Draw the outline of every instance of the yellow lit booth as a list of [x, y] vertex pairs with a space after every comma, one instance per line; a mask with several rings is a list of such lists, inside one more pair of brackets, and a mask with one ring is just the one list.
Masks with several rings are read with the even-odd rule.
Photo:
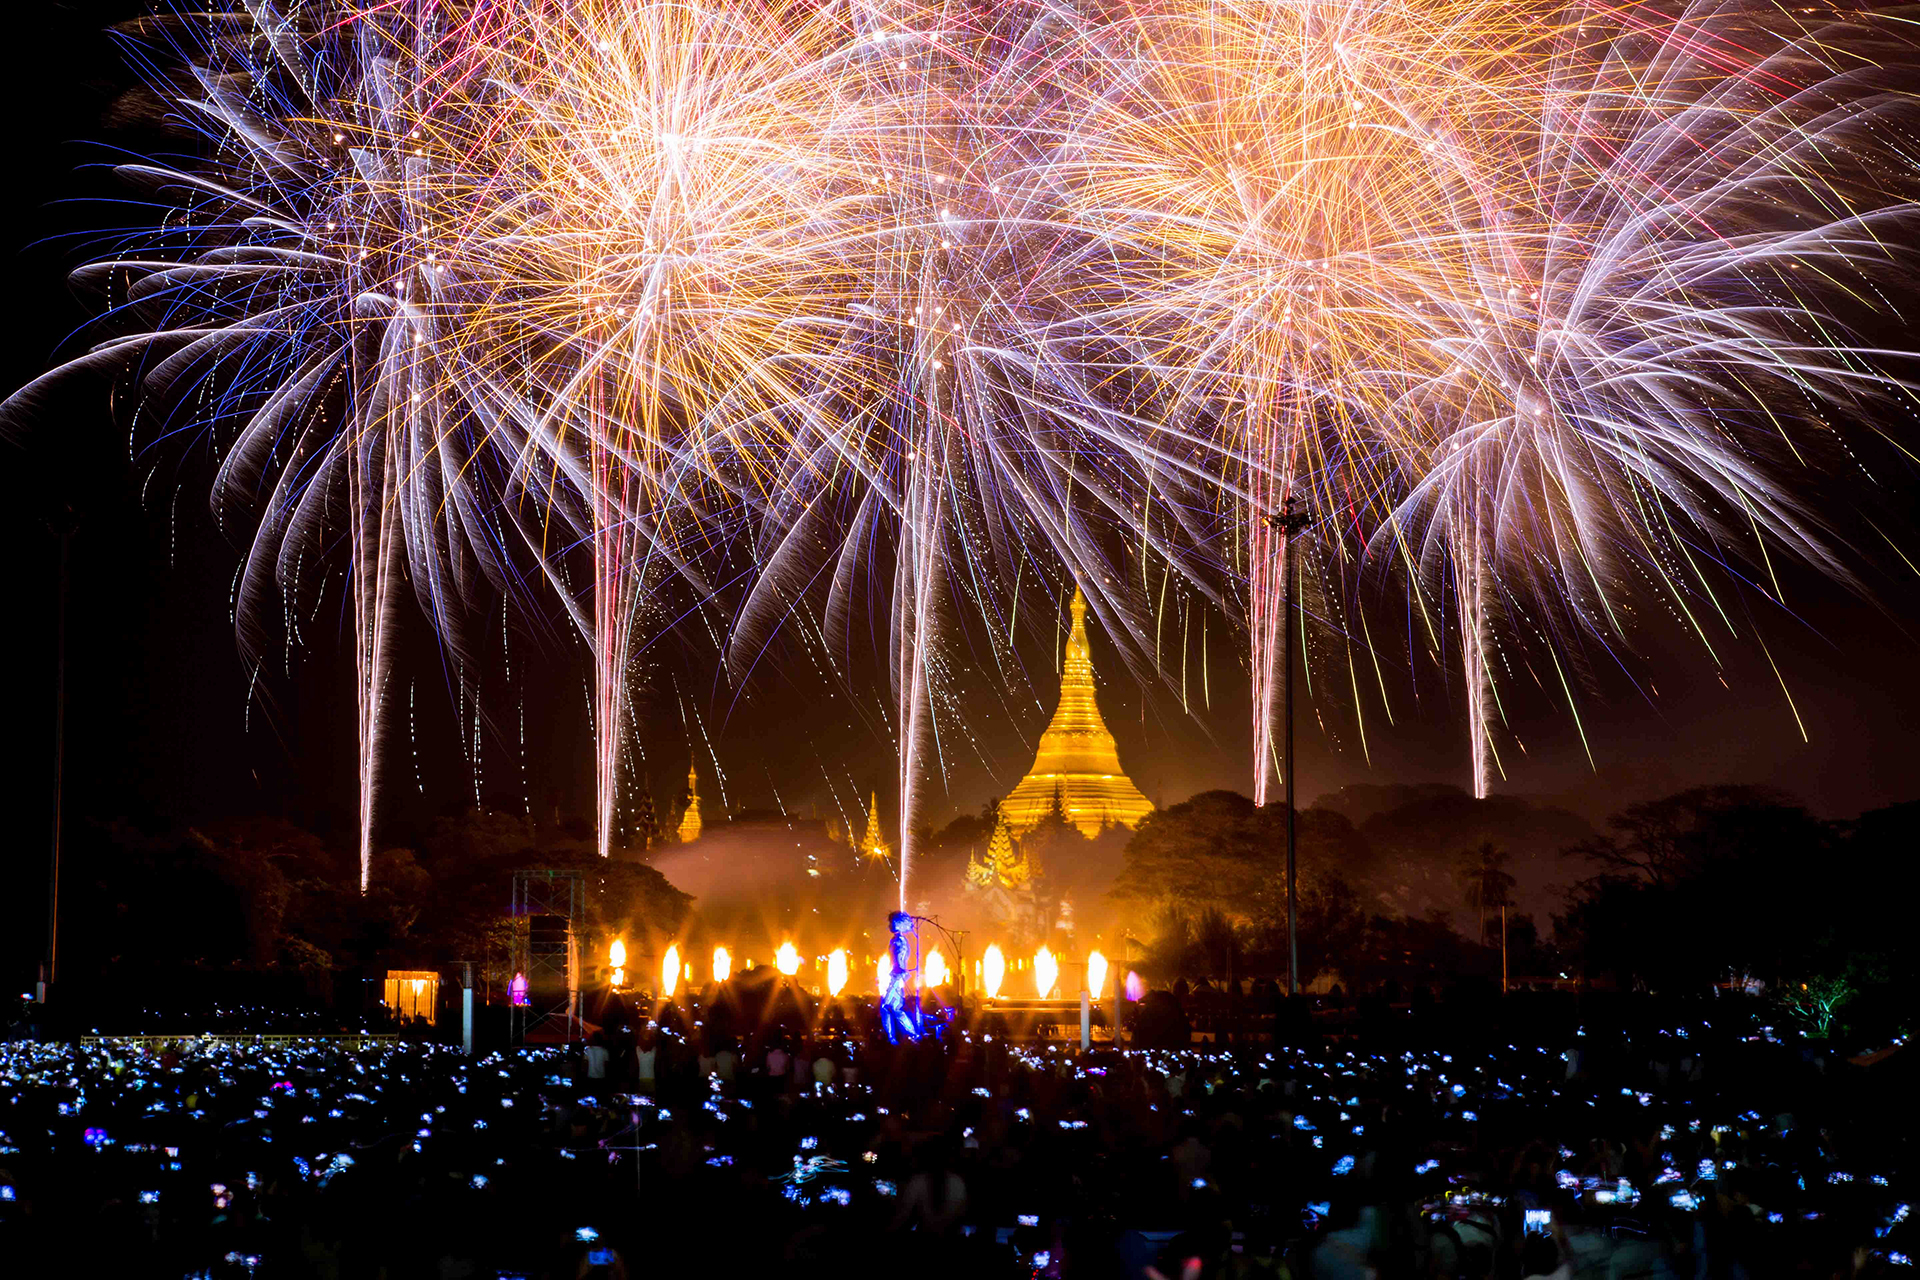
[[395, 1020], [423, 1019], [430, 1025], [436, 1023], [439, 976], [436, 971], [416, 971], [388, 970], [384, 985], [384, 1001]]

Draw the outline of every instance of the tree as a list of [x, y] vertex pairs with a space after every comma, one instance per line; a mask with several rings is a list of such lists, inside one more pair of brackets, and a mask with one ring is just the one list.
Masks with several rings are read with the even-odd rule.
[[1149, 934], [1150, 939], [1142, 965], [1148, 976], [1164, 982], [1183, 976], [1191, 969], [1195, 947], [1194, 919], [1178, 906], [1171, 903], [1163, 903], [1155, 911]]
[[[1343, 974], [1348, 960], [1363, 943], [1367, 922], [1360, 895], [1340, 873], [1316, 865], [1299, 878], [1297, 907], [1298, 945], [1301, 980], [1307, 984], [1324, 974]], [[1283, 973], [1287, 966], [1286, 897], [1283, 879], [1264, 888], [1257, 902], [1255, 933], [1257, 951], [1264, 968]]]
[[1473, 947], [1453, 929], [1444, 913], [1433, 913], [1423, 917], [1392, 917], [1378, 914], [1369, 921], [1360, 942], [1339, 966], [1353, 988], [1377, 987], [1389, 983], [1406, 987], [1448, 980], [1485, 968], [1486, 951]]
[[1209, 909], [1200, 916], [1195, 930], [1202, 971], [1208, 976], [1224, 981], [1231, 981], [1236, 975], [1245, 973], [1245, 941], [1242, 927], [1219, 910]]
[[1816, 1038], [1826, 1038], [1840, 1007], [1852, 999], [1855, 993], [1854, 985], [1843, 976], [1817, 975], [1797, 984], [1786, 983], [1781, 995], [1781, 1002], [1791, 1017], [1802, 1024], [1809, 1035]]
[[1698, 787], [1660, 799], [1629, 806], [1607, 819], [1608, 833], [1564, 849], [1565, 856], [1583, 857], [1601, 867], [1602, 873], [1642, 879], [1657, 885], [1670, 885], [1696, 871], [1704, 858], [1713, 853], [1711, 835], [1716, 822], [1743, 811], [1762, 811], [1793, 807], [1788, 797], [1772, 788], [1745, 785]]
[[1371, 852], [1370, 861], [1343, 863], [1342, 871], [1373, 912], [1410, 915], [1458, 907], [1460, 893], [1456, 873], [1457, 853], [1491, 840], [1513, 859], [1505, 869], [1516, 877], [1513, 898], [1545, 907], [1561, 849], [1593, 836], [1593, 828], [1583, 819], [1563, 809], [1540, 805], [1519, 797], [1499, 795], [1478, 799], [1456, 786], [1353, 786], [1316, 802], [1315, 808], [1336, 807], [1352, 817]]
[[921, 855], [970, 853], [986, 844], [992, 837], [998, 814], [998, 800], [990, 799], [979, 814], [961, 814], [934, 833], [928, 841], [921, 846]]
[[1511, 893], [1516, 881], [1505, 869], [1509, 862], [1507, 853], [1491, 841], [1484, 841], [1478, 847], [1461, 853], [1456, 875], [1469, 905], [1476, 913], [1479, 926], [1479, 941], [1485, 945], [1488, 913], [1493, 909], [1512, 905]]
[[[1128, 842], [1112, 897], [1133, 904], [1169, 903], [1195, 914], [1211, 908], [1240, 921], [1255, 921], [1276, 891], [1284, 898], [1285, 852], [1285, 808], [1279, 805], [1257, 807], [1247, 798], [1231, 791], [1211, 791], [1145, 817]], [[1329, 868], [1348, 866], [1366, 857], [1366, 844], [1345, 817], [1327, 809], [1300, 810], [1297, 823], [1298, 861], [1304, 881]]]
[[[1625, 808], [1608, 821], [1609, 836], [1570, 847], [1566, 855], [1586, 858], [1601, 870], [1578, 886], [1563, 925], [1569, 940], [1577, 940], [1585, 972], [1681, 989], [1734, 979], [1799, 982], [1810, 972], [1834, 970], [1825, 922], [1856, 913], [1876, 896], [1841, 852], [1840, 832], [1778, 792], [1759, 787], [1705, 787]], [[1856, 949], [1859, 939], [1848, 936], [1838, 950]]]
[[1021, 852], [1031, 860], [1037, 874], [1050, 883], [1059, 871], [1076, 865], [1088, 850], [1090, 840], [1067, 816], [1061, 791], [1056, 787], [1052, 802], [1036, 823], [1019, 836]]
[[469, 956], [482, 953], [493, 927], [509, 906], [513, 872], [527, 869], [581, 870], [588, 886], [586, 930], [601, 936], [625, 934], [629, 939], [673, 932], [685, 917], [693, 901], [650, 865], [624, 857], [600, 858], [595, 842], [503, 813], [472, 813], [440, 821], [426, 841], [419, 865], [426, 878], [425, 885], [405, 890], [410, 900], [414, 892], [428, 896], [432, 909], [422, 916], [423, 931], [407, 935], [425, 949]]

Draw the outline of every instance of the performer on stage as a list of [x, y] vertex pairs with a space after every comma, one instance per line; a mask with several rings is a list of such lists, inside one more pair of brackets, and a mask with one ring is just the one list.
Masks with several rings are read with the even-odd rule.
[[887, 987], [880, 1000], [882, 1030], [890, 1042], [918, 1041], [922, 1035], [920, 1002], [917, 994], [910, 1006], [906, 997], [909, 979], [917, 979], [919, 960], [914, 917], [897, 911], [889, 915], [890, 938], [889, 943], [890, 972]]

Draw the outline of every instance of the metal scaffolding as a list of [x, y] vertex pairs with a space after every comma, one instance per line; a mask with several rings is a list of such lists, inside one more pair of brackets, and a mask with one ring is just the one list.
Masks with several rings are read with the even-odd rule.
[[585, 886], [579, 871], [525, 870], [513, 874], [511, 915], [513, 919], [514, 971], [526, 979], [524, 1002], [512, 1005], [512, 1024], [516, 1043], [539, 1042], [569, 1043], [581, 1037], [577, 932], [585, 911]]

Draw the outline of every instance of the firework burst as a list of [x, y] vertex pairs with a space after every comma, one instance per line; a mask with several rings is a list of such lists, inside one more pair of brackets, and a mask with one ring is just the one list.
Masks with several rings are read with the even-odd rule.
[[601, 851], [610, 852], [631, 725], [635, 651], [694, 610], [727, 617], [724, 658], [742, 679], [778, 626], [795, 625], [828, 652], [849, 640], [858, 608], [884, 613], [900, 774], [903, 903], [921, 794], [965, 736], [962, 698], [944, 658], [970, 624], [1011, 683], [1022, 595], [1055, 600], [1073, 578], [1144, 672], [1171, 581], [1244, 611], [1250, 637], [1256, 798], [1284, 768], [1275, 746], [1290, 501], [1305, 501], [1316, 662], [1343, 662], [1358, 713], [1363, 666], [1388, 690], [1367, 618], [1396, 597], [1421, 648], [1458, 653], [1476, 792], [1501, 772], [1501, 681], [1523, 665], [1574, 709], [1589, 647], [1630, 652], [1635, 600], [1658, 599], [1713, 654], [1747, 587], [1778, 600], [1771, 559], [1784, 554], [1851, 581], [1846, 533], [1797, 496], [1796, 478], [1845, 455], [1845, 435], [1908, 394], [1908, 354], [1866, 336], [1898, 329], [1915, 172], [1900, 23], [1718, 4], [1514, 7], [1483, 0], [1160, 0], [1122, 6], [519, 0], [365, 7], [260, 3], [237, 15], [184, 15], [138, 27], [161, 93], [205, 138], [199, 167], [129, 166], [165, 212], [134, 250], [85, 270], [127, 330], [58, 372], [111, 367], [138, 399], [197, 429], [217, 458], [216, 509], [254, 529], [239, 592], [242, 647], [260, 664], [266, 606], [324, 589], [343, 532], [359, 674], [363, 882], [373, 831], [397, 602], [405, 587], [457, 654], [478, 593], [558, 599], [593, 650]]

